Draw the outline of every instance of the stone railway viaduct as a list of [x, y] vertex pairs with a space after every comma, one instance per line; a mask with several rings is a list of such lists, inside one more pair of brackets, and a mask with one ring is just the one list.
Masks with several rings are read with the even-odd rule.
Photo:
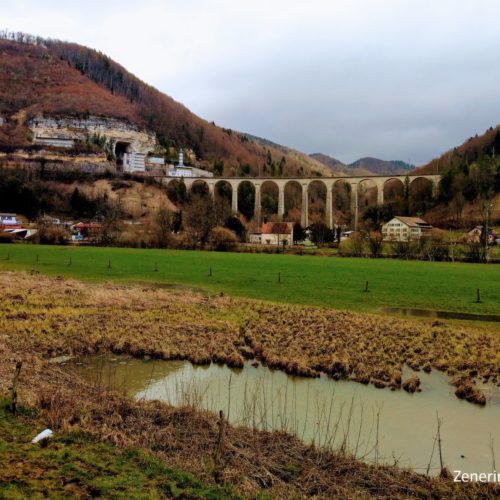
[[[382, 205], [384, 201], [384, 187], [388, 181], [398, 180], [404, 185], [406, 177], [411, 184], [419, 179], [424, 179], [432, 183], [433, 196], [437, 195], [439, 182], [442, 176], [436, 174], [417, 174], [413, 175], [383, 175], [340, 177], [308, 177], [304, 178], [286, 177], [259, 177], [255, 178], [241, 177], [187, 177], [183, 179], [188, 191], [192, 188], [195, 183], [205, 183], [211, 196], [214, 196], [217, 184], [225, 182], [231, 186], [232, 192], [232, 212], [238, 212], [238, 188], [244, 181], [253, 185], [255, 192], [255, 201], [254, 216], [260, 215], [261, 205], [261, 188], [264, 183], [273, 183], [278, 189], [278, 216], [283, 217], [285, 213], [285, 187], [290, 183], [297, 183], [301, 188], [302, 195], [301, 216], [301, 225], [306, 228], [309, 224], [308, 203], [308, 190], [310, 185], [317, 182], [322, 183], [326, 190], [326, 222], [329, 228], [333, 228], [333, 196], [334, 186], [338, 183], [348, 183], [351, 188], [351, 211], [354, 215], [354, 228], [357, 229], [358, 223], [358, 208], [359, 188], [364, 182], [371, 181], [371, 187], [376, 186], [377, 190], [377, 205]], [[163, 177], [162, 182], [166, 185], [172, 182], [181, 180], [177, 177]]]

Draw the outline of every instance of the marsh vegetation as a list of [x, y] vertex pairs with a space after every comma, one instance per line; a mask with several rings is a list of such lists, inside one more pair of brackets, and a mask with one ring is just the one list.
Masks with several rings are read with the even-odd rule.
[[[478, 325], [470, 326], [406, 320], [302, 306], [282, 305], [201, 293], [192, 290], [146, 285], [93, 284], [21, 273], [1, 273], [0, 278], [2, 293], [0, 300], [0, 353], [7, 362], [0, 365], [0, 382], [4, 395], [12, 382], [13, 367], [16, 361], [23, 361], [23, 371], [19, 380], [19, 404], [37, 409], [38, 425], [48, 426], [58, 432], [85, 431], [120, 448], [135, 446], [151, 451], [168, 466], [191, 472], [203, 481], [233, 485], [239, 493], [251, 496], [265, 489], [271, 496], [366, 496], [373, 495], [397, 497], [420, 496], [468, 496], [471, 491], [494, 493], [490, 487], [472, 486], [466, 490], [445, 478], [430, 478], [401, 470], [393, 465], [381, 465], [382, 455], [370, 465], [360, 462], [347, 445], [333, 451], [327, 447], [332, 436], [324, 433], [314, 446], [303, 443], [299, 438], [258, 425], [252, 430], [253, 418], [238, 422], [251, 427], [233, 427], [227, 422], [232, 410], [217, 416], [196, 404], [200, 393], [185, 391], [192, 399], [179, 402], [187, 406], [173, 407], [157, 402], [134, 400], [102, 383], [89, 384], [49, 362], [57, 356], [108, 353], [173, 360], [188, 360], [195, 364], [222, 363], [234, 368], [242, 367], [247, 359], [292, 374], [319, 378], [356, 379], [396, 388], [404, 382], [404, 365], [411, 365], [410, 371], [436, 369], [463, 377], [476, 389], [476, 380], [488, 380], [488, 387], [498, 384], [499, 364], [495, 341], [497, 331]], [[287, 418], [286, 430], [293, 432], [293, 411]], [[401, 382], [393, 375], [400, 369]], [[363, 367], [365, 376], [362, 380], [358, 377]], [[246, 414], [254, 415], [251, 404]]]

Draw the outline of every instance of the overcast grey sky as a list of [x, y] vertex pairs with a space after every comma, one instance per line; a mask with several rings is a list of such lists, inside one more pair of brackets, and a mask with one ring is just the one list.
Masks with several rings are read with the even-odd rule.
[[222, 126], [255, 134], [309, 153], [322, 151], [348, 163], [364, 156], [406, 160], [418, 165], [500, 122], [500, 1], [494, 0], [236, 0], [126, 0], [112, 1], [1, 0], [0, 28], [74, 41], [101, 50], [142, 79], [181, 102], [197, 114]]

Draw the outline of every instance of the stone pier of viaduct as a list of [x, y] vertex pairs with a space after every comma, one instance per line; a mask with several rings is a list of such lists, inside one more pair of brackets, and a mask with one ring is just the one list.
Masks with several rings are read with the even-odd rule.
[[[267, 177], [248, 178], [244, 177], [187, 177], [183, 179], [188, 192], [195, 183], [206, 183], [210, 195], [214, 195], [217, 184], [224, 182], [230, 185], [232, 190], [232, 211], [238, 213], [238, 188], [242, 182], [250, 183], [254, 187], [255, 193], [255, 201], [254, 216], [259, 216], [261, 208], [261, 188], [264, 183], [273, 183], [278, 189], [278, 216], [283, 217], [285, 213], [285, 188], [288, 183], [297, 183], [301, 188], [302, 197], [301, 214], [301, 225], [306, 228], [309, 224], [308, 205], [308, 190], [310, 185], [317, 182], [322, 183], [326, 191], [326, 222], [329, 227], [333, 228], [333, 202], [334, 188], [337, 183], [346, 183], [350, 185], [351, 191], [351, 211], [354, 215], [354, 226], [357, 230], [359, 187], [365, 183], [370, 182], [369, 187], [377, 186], [377, 205], [382, 205], [384, 201], [384, 187], [388, 181], [398, 180], [404, 185], [407, 178], [410, 184], [419, 179], [425, 179], [431, 183], [433, 196], [437, 195], [439, 182], [442, 176], [435, 174], [418, 174], [414, 175], [391, 175], [387, 176], [377, 175], [369, 176], [335, 177], [281, 178]], [[179, 177], [163, 177], [162, 182], [167, 185], [171, 182], [180, 181]]]

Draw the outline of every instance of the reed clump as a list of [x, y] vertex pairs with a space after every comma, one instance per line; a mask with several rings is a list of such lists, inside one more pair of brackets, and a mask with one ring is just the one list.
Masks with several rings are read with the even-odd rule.
[[403, 382], [402, 386], [404, 390], [410, 393], [413, 393], [420, 390], [420, 379], [417, 373], [413, 373], [410, 377]]
[[474, 382], [479, 381], [500, 386], [500, 353], [497, 347], [498, 330], [483, 327], [412, 320], [303, 306], [282, 305], [222, 296], [207, 296], [187, 290], [135, 285], [91, 284], [19, 273], [0, 273], [0, 331], [6, 344], [19, 352], [40, 354], [47, 357], [111, 352], [169, 360], [188, 360], [196, 364], [224, 363], [236, 368], [242, 367], [245, 361], [258, 362], [293, 375], [316, 377], [323, 373], [335, 379], [346, 379], [396, 390], [402, 388], [402, 373], [407, 366], [416, 372], [436, 369], [454, 377], [466, 377], [468, 382], [456, 396], [481, 404], [481, 392]]

